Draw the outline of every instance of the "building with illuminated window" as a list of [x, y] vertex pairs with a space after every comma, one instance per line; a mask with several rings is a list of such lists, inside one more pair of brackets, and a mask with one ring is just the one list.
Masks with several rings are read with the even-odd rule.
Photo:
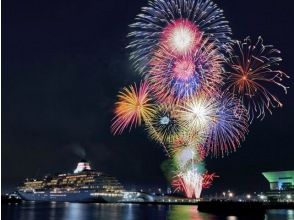
[[269, 183], [270, 189], [270, 191], [266, 193], [267, 199], [273, 201], [294, 201], [294, 170], [289, 170], [291, 171], [286, 171], [268, 172], [264, 172], [262, 173]]

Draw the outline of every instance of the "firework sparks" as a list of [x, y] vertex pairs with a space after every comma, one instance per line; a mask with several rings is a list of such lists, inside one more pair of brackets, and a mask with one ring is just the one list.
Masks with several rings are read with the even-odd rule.
[[267, 112], [272, 113], [272, 108], [278, 107], [282, 107], [282, 104], [278, 98], [274, 95], [270, 89], [272, 84], [283, 89], [286, 94], [287, 92], [287, 87], [282, 84], [282, 80], [289, 77], [285, 73], [277, 69], [278, 65], [282, 60], [280, 57], [280, 51], [274, 49], [272, 45], [264, 45], [262, 37], [259, 37], [257, 43], [253, 44], [248, 36], [243, 42], [235, 41], [234, 52], [228, 59], [228, 67], [225, 88], [240, 97], [249, 112], [251, 121], [256, 117], [257, 118], [263, 119]]
[[184, 148], [183, 148], [177, 152], [175, 157], [176, 157], [179, 167], [181, 168], [185, 166], [186, 166], [189, 161], [194, 161], [195, 157], [197, 157], [197, 152], [195, 148], [196, 147], [189, 146]]
[[206, 134], [205, 134], [201, 132], [196, 135], [194, 134], [186, 135], [190, 133], [186, 132], [183, 134], [170, 145], [172, 145], [169, 149], [170, 155], [173, 155], [176, 159], [177, 162], [180, 167], [182, 167], [186, 166], [189, 161], [198, 162], [199, 162], [203, 161], [206, 155], [206, 151], [203, 145], [205, 143], [206, 137], [207, 139]]
[[185, 192], [186, 196], [189, 198], [199, 198], [202, 190], [204, 169], [203, 164], [192, 164], [192, 166], [181, 171], [181, 169], [179, 173], [172, 183], [174, 188], [178, 191], [182, 191]]
[[[189, 182], [188, 179], [190, 176], [189, 174], [185, 179], [180, 177], [175, 178], [172, 182], [172, 185], [176, 192], [177, 191], [184, 192], [187, 198], [193, 198], [195, 189], [195, 185], [198, 192], [200, 189], [200, 191], [202, 190], [201, 175], [193, 175], [194, 180], [193, 182]], [[200, 194], [199, 192], [198, 194]]]
[[209, 151], [213, 156], [224, 155], [236, 150], [236, 149], [245, 138], [246, 133], [248, 133], [248, 129], [249, 125], [248, 120], [248, 115], [247, 111], [243, 105], [237, 98], [230, 94], [224, 94], [220, 97], [219, 106], [216, 112], [216, 119], [210, 128], [209, 132], [206, 145], [207, 151]]
[[203, 164], [206, 156], [223, 156], [232, 152], [238, 148], [248, 132], [249, 124], [256, 118], [263, 119], [268, 112], [272, 113], [273, 108], [282, 106], [281, 102], [273, 93], [271, 87], [275, 86], [282, 89], [286, 94], [288, 88], [282, 84], [282, 80], [289, 77], [277, 68], [281, 61], [280, 52], [269, 45], [264, 45], [261, 37], [256, 44], [252, 44], [250, 38], [246, 38], [243, 42], [230, 40], [231, 30], [220, 9], [210, 0], [150, 0], [148, 7], [142, 8], [142, 13], [136, 17], [136, 22], [131, 25], [132, 32], [128, 36], [130, 40], [128, 47], [131, 51], [130, 58], [137, 71], [143, 75], [145, 82], [137, 89], [136, 85], [125, 88], [118, 95], [112, 127], [113, 134], [121, 134], [128, 126], [130, 130], [144, 122], [149, 136], [163, 146], [169, 158], [162, 165], [162, 169], [176, 190], [182, 191], [190, 198], [199, 198], [203, 188], [209, 188], [216, 175], [207, 173]]
[[196, 48], [200, 42], [201, 38], [202, 38], [202, 34], [194, 24], [188, 20], [183, 19], [179, 19], [175, 21], [167, 25], [168, 26], [163, 29], [161, 40], [162, 44], [166, 45], [167, 49], [171, 52], [178, 55], [184, 55], [188, 54], [193, 53]]
[[150, 95], [148, 89], [148, 85], [145, 81], [140, 84], [139, 90], [136, 85], [125, 88], [119, 93], [118, 98], [119, 99], [116, 105], [114, 112], [115, 112], [115, 116], [113, 120], [112, 127], [111, 129], [113, 134], [120, 134], [129, 126], [130, 131], [133, 126], [135, 127], [141, 124], [142, 120], [148, 120], [155, 112], [155, 108], [151, 101]]
[[181, 56], [176, 56], [170, 53], [165, 47], [161, 47], [155, 54], [150, 63], [150, 69], [148, 77], [150, 84], [150, 86], [154, 92], [158, 100], [163, 101], [167, 99], [172, 99], [177, 101], [183, 98], [188, 98], [202, 91], [209, 93], [213, 92], [222, 81], [223, 68], [222, 67], [224, 60], [223, 56], [215, 46], [213, 43], [209, 43], [207, 39], [202, 39], [201, 42], [193, 54]]
[[206, 172], [201, 176], [203, 177], [202, 184], [203, 189], [205, 189], [210, 188], [214, 179], [220, 177], [218, 176], [214, 173], [210, 174], [207, 172]]
[[135, 68], [141, 73], [148, 71], [148, 64], [155, 52], [157, 50], [161, 43], [166, 43], [169, 49], [177, 54], [183, 54], [197, 48], [197, 42], [200, 35], [209, 38], [211, 42], [215, 42], [218, 48], [222, 50], [227, 50], [229, 47], [231, 39], [231, 30], [223, 15], [223, 11], [217, 7], [218, 6], [209, 0], [197, 0], [193, 1], [189, 0], [168, 0], [164, 1], [160, 0], [149, 1], [149, 6], [143, 8], [141, 13], [136, 17], [136, 21], [134, 24], [130, 25], [133, 31], [127, 36], [132, 40], [128, 46], [132, 50], [130, 58], [133, 62]]
[[178, 115], [175, 109], [175, 106], [171, 104], [162, 104], [157, 107], [154, 114], [151, 116], [146, 124], [146, 128], [151, 138], [157, 141], [162, 144], [169, 143], [173, 142], [185, 129], [178, 117]]
[[172, 184], [176, 191], [181, 191], [185, 193], [187, 198], [200, 198], [201, 193], [203, 188], [204, 189], [210, 188], [210, 187], [214, 179], [218, 177], [215, 173], [210, 174], [206, 171], [201, 170], [197, 170], [197, 165], [180, 173], [173, 179]]
[[202, 94], [198, 96], [195, 96], [190, 100], [180, 107], [179, 114], [180, 114], [182, 119], [189, 128], [190, 131], [200, 131], [207, 132], [216, 122], [217, 116], [217, 112], [219, 105], [219, 104], [216, 99], [203, 94]]

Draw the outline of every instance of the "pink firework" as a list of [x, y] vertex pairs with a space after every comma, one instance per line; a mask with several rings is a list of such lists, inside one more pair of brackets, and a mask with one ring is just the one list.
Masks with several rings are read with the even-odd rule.
[[172, 22], [166, 26], [163, 30], [162, 34], [161, 41], [167, 48], [170, 52], [176, 55], [185, 55], [191, 53], [193, 53], [199, 44], [201, 40], [202, 35], [201, 31], [197, 28], [197, 26], [190, 21], [186, 19], [179, 19], [173, 22]]
[[180, 59], [175, 61], [175, 63], [173, 69], [173, 73], [174, 73], [176, 78], [186, 81], [190, 79], [193, 74], [193, 73], [195, 69], [195, 65], [191, 57], [187, 57]]
[[214, 43], [210, 43], [207, 39], [202, 38], [200, 42], [193, 52], [187, 55], [175, 55], [169, 51], [168, 46], [164, 45], [156, 52], [150, 63], [150, 69], [148, 79], [151, 88], [158, 100], [161, 101], [172, 100], [177, 101], [189, 98], [201, 92], [211, 93], [215, 91], [222, 82], [222, 78], [223, 70], [222, 66], [224, 61], [224, 57], [215, 46]]
[[130, 58], [134, 66], [138, 72], [144, 75], [149, 72], [149, 63], [153, 56], [155, 51], [160, 47], [162, 43], [166, 45], [167, 49], [174, 55], [183, 55], [193, 52], [193, 50], [197, 48], [199, 37], [203, 35], [205, 38], [209, 38], [209, 42], [214, 42], [217, 48], [224, 52], [228, 50], [231, 43], [231, 29], [223, 14], [223, 11], [215, 4], [210, 0], [151, 0], [147, 6], [143, 8], [141, 13], [136, 18], [134, 23], [130, 25], [132, 31], [128, 35], [130, 42], [127, 47], [131, 50]]

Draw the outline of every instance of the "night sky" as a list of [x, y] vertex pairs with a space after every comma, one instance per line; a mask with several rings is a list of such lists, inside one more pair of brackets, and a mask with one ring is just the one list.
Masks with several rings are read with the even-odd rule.
[[[88, 159], [96, 169], [117, 177], [127, 188], [136, 185], [143, 187], [165, 187], [167, 183], [159, 165], [166, 157], [160, 146], [150, 141], [142, 128], [120, 136], [113, 137], [110, 133], [112, 112], [117, 92], [123, 87], [139, 79], [128, 61], [128, 52], [125, 48], [128, 42], [126, 38], [130, 25], [142, 6], [146, 6], [148, 0], [92, 0], [84, 1], [74, 0], [68, 1], [42, 0], [8, 0], [3, 2], [2, 49], [2, 189], [7, 190], [22, 182], [25, 177], [39, 177], [49, 173], [72, 171], [82, 157]], [[291, 87], [287, 96], [280, 96], [285, 106], [261, 122], [257, 122], [252, 125], [246, 140], [238, 151], [224, 158], [206, 160], [208, 171], [215, 172], [220, 176], [206, 193], [220, 192], [229, 189], [239, 192], [267, 190], [268, 186], [260, 172], [265, 171], [294, 169], [294, 118], [293, 113], [294, 97], [293, 93], [294, 47], [294, 32], [293, 28], [294, 16], [292, 1], [264, 0], [249, 0], [245, 1], [217, 0], [218, 5], [224, 9], [225, 16], [230, 22], [235, 39], [242, 39], [249, 35], [256, 40], [259, 35], [263, 36], [265, 43], [272, 44], [282, 51], [283, 62], [280, 68], [293, 77], [285, 83]]]

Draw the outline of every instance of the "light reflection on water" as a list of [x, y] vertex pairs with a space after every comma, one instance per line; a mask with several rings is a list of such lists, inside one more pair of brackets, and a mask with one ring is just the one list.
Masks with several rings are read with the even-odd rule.
[[208, 219], [211, 220], [220, 219], [216, 216], [211, 214], [203, 213], [198, 212], [197, 207], [195, 206], [171, 206], [169, 211], [168, 214], [168, 218], [166, 219], [173, 220], [179, 220], [177, 219], [186, 220], [204, 220]]
[[269, 210], [266, 215], [265, 220], [278, 220], [283, 219], [290, 220], [294, 220], [294, 210]]
[[263, 219], [250, 217], [224, 216], [218, 216], [210, 214], [198, 212], [196, 206], [188, 206], [172, 205], [168, 206], [162, 205], [149, 205], [127, 204], [93, 204], [71, 203], [36, 203], [31, 202], [17, 205], [2, 205], [2, 210], [1, 219], [6, 220], [86, 220], [144, 220], [211, 220], [256, 220], [294, 220], [294, 210], [269, 210]]

